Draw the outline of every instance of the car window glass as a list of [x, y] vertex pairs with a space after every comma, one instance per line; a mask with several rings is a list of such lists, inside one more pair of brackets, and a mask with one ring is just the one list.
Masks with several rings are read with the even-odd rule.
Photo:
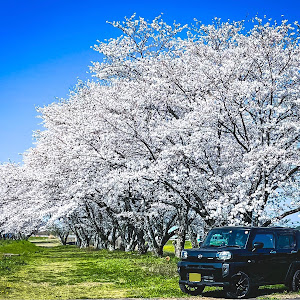
[[258, 234], [257, 233], [253, 241], [253, 246], [255, 242], [262, 242], [264, 244], [263, 248], [274, 248], [274, 238], [273, 234], [261, 233]]
[[226, 245], [228, 244], [228, 240], [225, 235], [219, 234], [216, 234], [212, 235], [212, 236], [210, 240], [210, 245], [220, 246], [221, 245]]
[[248, 236], [248, 232], [250, 231], [239, 231], [241, 232], [237, 232], [237, 235], [236, 233], [234, 244], [239, 246], [243, 248], [246, 243]]
[[249, 235], [250, 231], [246, 229], [231, 229], [223, 228], [221, 229], [214, 229], [209, 232], [202, 245], [202, 247], [216, 247], [229, 246], [236, 247], [245, 248]]
[[282, 235], [279, 235], [278, 238], [278, 248], [281, 249], [287, 249], [294, 248], [295, 246], [295, 239], [293, 234], [286, 234]]

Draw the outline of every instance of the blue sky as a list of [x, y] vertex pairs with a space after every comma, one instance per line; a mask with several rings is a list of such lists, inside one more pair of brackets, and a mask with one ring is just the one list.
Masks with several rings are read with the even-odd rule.
[[39, 128], [40, 119], [36, 118], [35, 107], [45, 105], [55, 101], [56, 97], [66, 97], [70, 88], [76, 84], [77, 78], [86, 79], [89, 64], [91, 60], [100, 60], [99, 54], [90, 49], [97, 39], [102, 40], [120, 35], [118, 31], [106, 23], [106, 21], [120, 20], [135, 13], [147, 19], [152, 19], [163, 11], [165, 20], [169, 22], [175, 20], [183, 24], [192, 22], [194, 17], [208, 24], [215, 17], [220, 17], [225, 20], [240, 20], [257, 15], [266, 15], [280, 21], [282, 14], [291, 21], [299, 20], [300, 1], [263, 1], [235, 1], [231, 0], [197, 1], [143, 1], [49, 0], [0, 0], [0, 35], [1, 39], [0, 58], [0, 162], [12, 161], [21, 162], [22, 158], [19, 154], [32, 146], [32, 132]]

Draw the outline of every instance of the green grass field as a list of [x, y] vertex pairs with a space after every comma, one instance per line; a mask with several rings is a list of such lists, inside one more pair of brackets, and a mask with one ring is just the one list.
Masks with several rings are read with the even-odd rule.
[[[40, 247], [36, 245], [57, 245], [57, 240], [42, 239], [32, 238], [33, 243], [24, 241], [0, 241], [0, 299], [82, 299], [138, 297], [142, 298], [165, 297], [188, 297], [180, 291], [178, 286], [177, 261], [173, 254], [174, 249], [171, 241], [166, 245], [165, 250], [170, 259], [156, 257], [151, 254], [142, 255], [117, 251], [112, 252], [105, 250], [97, 251], [93, 249], [79, 249], [73, 246]], [[270, 295], [266, 297], [276, 298], [273, 292], [281, 292], [280, 297], [285, 294], [283, 286], [278, 286], [272, 289], [260, 290], [261, 294]], [[203, 296], [223, 297], [222, 291], [210, 288], [206, 288]], [[7, 257], [7, 253], [15, 254]], [[187, 242], [186, 247], [192, 247]]]
[[[172, 255], [169, 262], [164, 258], [157, 258], [150, 254], [142, 255], [135, 253], [126, 253], [119, 251], [110, 252], [105, 250], [97, 251], [90, 249], [79, 249], [74, 246], [60, 246], [45, 248], [39, 247], [32, 243], [24, 241], [12, 242], [5, 241], [0, 244], [0, 253], [9, 253], [20, 254], [20, 256], [2, 256], [0, 263], [0, 299], [64, 299], [97, 298], [146, 297], [181, 297], [185, 295], [180, 292], [178, 287], [177, 266], [176, 268], [177, 259]], [[38, 239], [30, 239], [37, 244], [56, 243], [56, 240]]]

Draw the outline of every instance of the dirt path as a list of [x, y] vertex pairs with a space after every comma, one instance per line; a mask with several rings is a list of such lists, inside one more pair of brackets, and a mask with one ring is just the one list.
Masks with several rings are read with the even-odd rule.
[[29, 241], [37, 246], [50, 248], [55, 247], [61, 245], [58, 239], [42, 240], [33, 240], [35, 239]]
[[[216, 295], [209, 297], [202, 296], [182, 298], [121, 298], [115, 299], [117, 298], [94, 299], [95, 300], [228, 300], [228, 298], [223, 298], [220, 296]], [[298, 300], [300, 299], [300, 295], [294, 294], [268, 294], [266, 295], [259, 295], [258, 297], [254, 298], [247, 298], [247, 300], [261, 300], [266, 299], [273, 300], [277, 299], [282, 300], [286, 299], [293, 300]], [[88, 299], [81, 299], [84, 300], [90, 300]]]

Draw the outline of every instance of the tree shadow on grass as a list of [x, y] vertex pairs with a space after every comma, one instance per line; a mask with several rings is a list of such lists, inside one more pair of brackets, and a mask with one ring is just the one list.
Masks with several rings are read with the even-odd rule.
[[223, 298], [225, 297], [225, 293], [222, 288], [214, 288], [216, 289], [210, 288], [206, 288], [203, 293], [202, 292], [203, 297], [216, 298]]
[[[283, 296], [289, 293], [290, 293], [288, 289], [285, 285], [272, 285], [270, 286], [264, 286], [260, 287], [256, 294], [257, 297], [262, 298], [276, 298], [276, 295], [278, 295], [278, 298], [280, 298], [280, 296]], [[274, 295], [272, 294], [277, 294], [273, 296], [272, 297], [268, 297], [268, 295]], [[295, 299], [297, 295], [298, 294], [295, 294]]]

